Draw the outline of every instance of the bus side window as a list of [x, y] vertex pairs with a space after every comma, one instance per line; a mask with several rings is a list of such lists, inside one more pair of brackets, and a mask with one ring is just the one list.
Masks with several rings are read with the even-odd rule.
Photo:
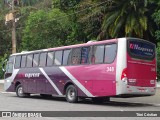
[[29, 54], [28, 56], [27, 54], [27, 62], [26, 67], [32, 67], [33, 54]]
[[91, 55], [92, 59], [91, 57], [91, 62], [99, 63], [103, 63], [104, 55], [104, 45], [97, 45], [99, 46], [94, 46], [92, 56]]
[[21, 56], [16, 56], [15, 62], [15, 66], [13, 67], [17, 68], [20, 68], [21, 62]]
[[22, 55], [21, 62], [21, 68], [24, 68], [26, 65], [26, 55]]
[[81, 48], [75, 48], [74, 50], [73, 48], [71, 60], [71, 64], [74, 65], [80, 64], [81, 56]]
[[62, 63], [62, 53], [64, 52], [60, 51], [56, 51], [55, 54], [54, 64], [57, 65], [61, 65]]
[[90, 49], [90, 47], [83, 47], [81, 50], [81, 64], [84, 64], [89, 63]]
[[68, 63], [70, 52], [72, 50], [64, 50], [63, 57], [63, 65], [67, 65]]
[[33, 67], [37, 67], [39, 62], [39, 53], [35, 53], [33, 59]]
[[104, 62], [107, 63], [112, 63], [114, 60], [116, 56], [117, 46], [117, 44], [108, 44], [110, 45], [106, 45], [105, 48], [105, 58]]
[[53, 64], [54, 56], [54, 52], [52, 51], [53, 52], [48, 52], [47, 55], [47, 66], [52, 66]]
[[48, 53], [44, 52], [40, 54], [40, 59], [39, 66], [43, 66], [42, 67], [46, 66], [46, 62], [47, 54]]

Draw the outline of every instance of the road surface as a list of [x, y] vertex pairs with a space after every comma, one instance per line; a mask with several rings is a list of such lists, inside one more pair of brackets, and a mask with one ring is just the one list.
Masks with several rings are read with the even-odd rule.
[[[18, 98], [15, 93], [7, 93], [3, 91], [3, 84], [0, 84], [0, 111], [160, 111], [160, 89], [158, 88], [155, 96], [146, 97], [128, 98], [111, 98], [111, 101], [109, 102], [104, 103], [100, 104], [96, 104], [89, 100], [84, 101], [80, 101], [80, 102], [75, 104], [66, 102], [67, 101], [63, 98], [60, 98], [54, 97], [46, 99], [41, 97], [38, 95], [32, 95], [31, 97], [27, 98]], [[122, 117], [118, 117], [114, 119], [121, 120], [126, 120]], [[96, 117], [91, 117], [89, 118], [86, 119], [94, 120], [95, 118]], [[135, 117], [133, 118], [128, 118], [131, 119], [138, 119]], [[56, 119], [54, 118], [44, 118], [47, 119]], [[145, 120], [149, 120], [149, 118], [144, 118]], [[152, 119], [156, 119], [158, 120], [157, 116], [156, 118], [152, 118]], [[60, 119], [64, 119], [61, 117], [57, 118]], [[76, 118], [81, 120], [83, 118]], [[103, 120], [103, 119], [106, 120], [106, 118], [101, 118]], [[113, 118], [114, 117], [110, 118], [113, 119]], [[39, 120], [39, 118], [36, 119]], [[98, 119], [100, 119], [100, 118], [96, 118]]]

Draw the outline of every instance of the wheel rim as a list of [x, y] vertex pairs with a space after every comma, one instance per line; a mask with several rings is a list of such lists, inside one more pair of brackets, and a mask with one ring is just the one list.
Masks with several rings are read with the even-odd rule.
[[22, 87], [19, 87], [18, 91], [18, 95], [21, 96], [23, 96], [23, 91]]
[[75, 91], [73, 89], [69, 89], [68, 92], [68, 98], [71, 100], [75, 99], [75, 95], [76, 95]]

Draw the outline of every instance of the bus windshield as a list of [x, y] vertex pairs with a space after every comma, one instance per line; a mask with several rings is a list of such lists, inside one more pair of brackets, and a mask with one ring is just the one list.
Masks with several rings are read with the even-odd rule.
[[134, 58], [148, 60], [153, 60], [155, 56], [155, 45], [147, 41], [135, 39], [130, 39], [128, 42], [128, 51], [131, 57]]

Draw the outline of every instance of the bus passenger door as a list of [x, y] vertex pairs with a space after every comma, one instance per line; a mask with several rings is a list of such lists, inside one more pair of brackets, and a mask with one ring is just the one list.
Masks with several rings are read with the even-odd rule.
[[7, 63], [4, 76], [5, 81], [3, 82], [5, 82], [4, 87], [6, 91], [11, 85], [11, 83], [13, 80], [12, 76], [11, 78], [13, 71], [14, 57], [15, 56], [11, 56], [7, 62]]

